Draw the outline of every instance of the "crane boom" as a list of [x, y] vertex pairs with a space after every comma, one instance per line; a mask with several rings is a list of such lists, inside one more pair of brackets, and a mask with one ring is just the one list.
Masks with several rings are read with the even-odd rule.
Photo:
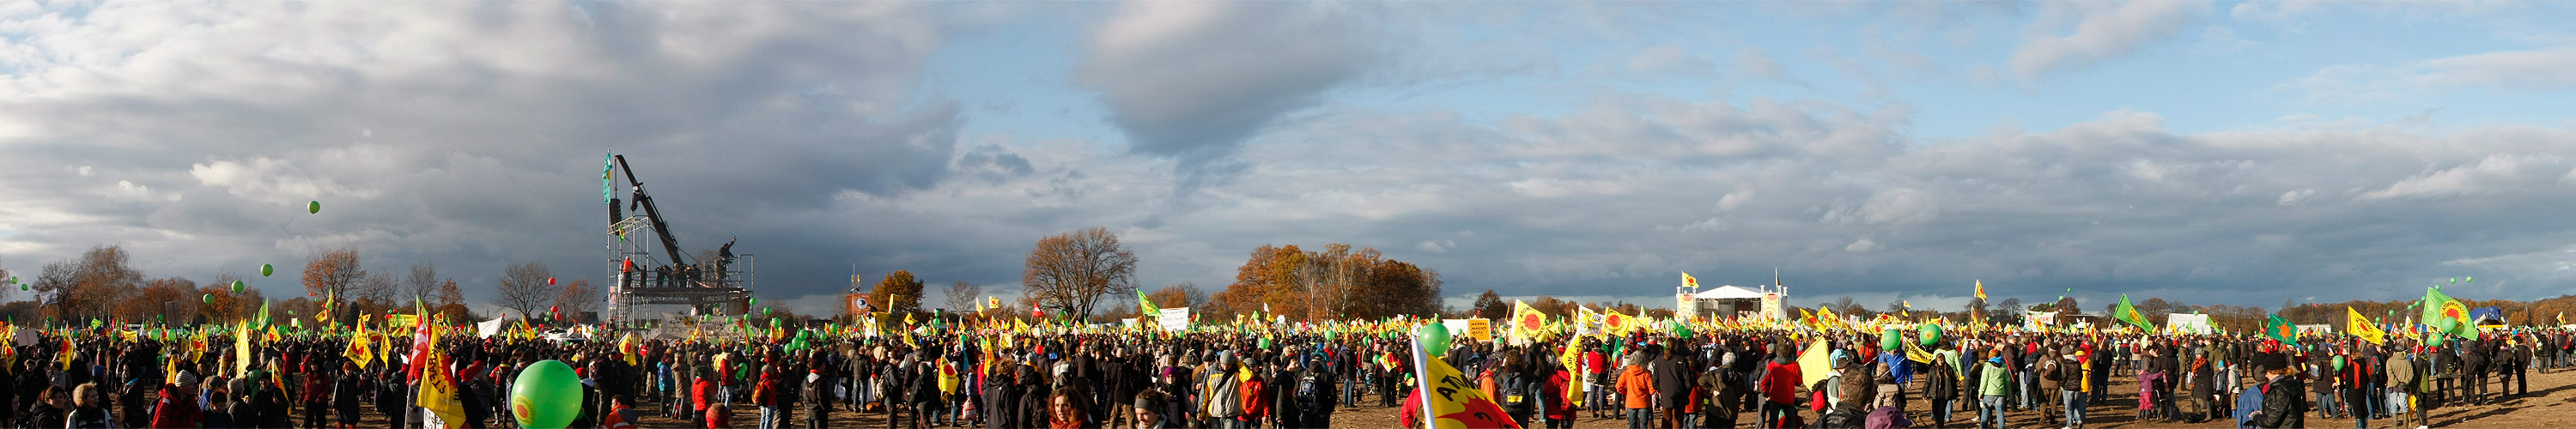
[[683, 252], [652, 199], [638, 178], [632, 173], [631, 166], [622, 155], [615, 155], [614, 159], [629, 181], [635, 203], [641, 206], [653, 229], [674, 265], [689, 265], [688, 258]]

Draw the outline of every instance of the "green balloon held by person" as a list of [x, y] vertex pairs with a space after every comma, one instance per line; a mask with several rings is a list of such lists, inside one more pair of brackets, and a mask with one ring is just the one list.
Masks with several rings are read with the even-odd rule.
[[557, 360], [539, 361], [519, 374], [512, 386], [509, 403], [511, 415], [522, 427], [530, 429], [564, 429], [579, 415], [579, 408], [566, 405], [580, 403], [583, 398], [580, 381], [569, 365]]
[[1434, 324], [1422, 325], [1420, 337], [1426, 354], [1430, 357], [1441, 357], [1445, 355], [1450, 347], [1451, 337], [1445, 326]]
[[1923, 324], [1918, 330], [1920, 335], [1919, 344], [1926, 346], [1931, 346], [1938, 343], [1941, 339], [1942, 331], [1941, 325], [1929, 324]]
[[1890, 351], [1900, 350], [1903, 346], [1903, 340], [1901, 332], [1897, 328], [1890, 327], [1882, 331], [1881, 350]]

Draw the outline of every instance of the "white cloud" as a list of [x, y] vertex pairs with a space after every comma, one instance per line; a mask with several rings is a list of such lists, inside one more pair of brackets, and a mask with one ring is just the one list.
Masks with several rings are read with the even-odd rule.
[[1667, 45], [1659, 45], [1640, 50], [1629, 58], [1626, 66], [1631, 73], [1678, 77], [1701, 78], [1716, 75], [1717, 69], [1715, 62], [1706, 57], [1675, 46]]
[[2045, 27], [2040, 29], [2048, 33], [2028, 38], [2012, 54], [2008, 64], [2015, 75], [2026, 80], [2033, 80], [2049, 73], [2078, 68], [2121, 56], [2171, 36], [2206, 9], [2206, 3], [2197, 1], [2138, 1], [2106, 4], [2079, 4], [2088, 7], [2065, 34], [2059, 36], [2057, 28]]
[[2576, 76], [2561, 71], [2576, 68], [2576, 47], [2555, 47], [2530, 50], [2489, 52], [2391, 64], [2348, 64], [2323, 67], [2310, 74], [2275, 87], [2273, 91], [2295, 93], [2310, 102], [2356, 102], [2425, 95], [2436, 91], [2458, 89], [2482, 89], [2506, 91], [2551, 91], [2576, 89]]
[[1864, 237], [1853, 242], [1842, 249], [1846, 251], [1857, 253], [1865, 253], [1885, 248], [1870, 238]]
[[2498, 193], [2520, 185], [2545, 183], [2547, 173], [2557, 171], [2567, 164], [2562, 156], [2545, 154], [2529, 155], [2495, 154], [2480, 160], [2477, 164], [2440, 170], [2408, 178], [2389, 185], [2385, 188], [2361, 194], [2358, 198], [2364, 200], [2376, 200], [2402, 198], [2429, 198]]

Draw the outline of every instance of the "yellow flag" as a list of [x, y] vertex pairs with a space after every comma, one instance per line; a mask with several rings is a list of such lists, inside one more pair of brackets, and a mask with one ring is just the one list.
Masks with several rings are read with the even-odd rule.
[[455, 393], [457, 388], [455, 381], [448, 372], [446, 365], [446, 356], [433, 347], [428, 354], [419, 384], [416, 404], [436, 414], [450, 429], [460, 427], [466, 416], [464, 408]]
[[1911, 341], [1904, 341], [1906, 355], [1908, 360], [1928, 364], [1932, 363], [1936, 358], [1936, 356], [1922, 348], [1915, 342]]
[[349, 347], [344, 354], [361, 369], [369, 368], [374, 356], [369, 345], [370, 337], [365, 331], [365, 325], [360, 323], [358, 333], [352, 335]]
[[1823, 338], [1818, 338], [1804, 349], [1800, 354], [1797, 361], [1801, 370], [1802, 379], [1799, 384], [1803, 386], [1811, 385], [1835, 374], [1831, 369], [1830, 352], [1828, 344]]
[[234, 377], [238, 378], [247, 373], [251, 366], [251, 353], [250, 338], [251, 332], [246, 321], [238, 322], [234, 332], [237, 339], [233, 349], [236, 354], [236, 367], [233, 373]]
[[2348, 324], [2347, 329], [2349, 333], [2373, 344], [2385, 344], [2385, 333], [2356, 310], [2348, 306]]

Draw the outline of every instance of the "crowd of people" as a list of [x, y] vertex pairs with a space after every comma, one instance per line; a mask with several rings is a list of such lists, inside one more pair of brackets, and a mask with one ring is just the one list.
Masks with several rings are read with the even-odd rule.
[[[957, 330], [922, 336], [817, 336], [815, 341], [690, 338], [578, 341], [450, 334], [435, 340], [444, 368], [414, 366], [408, 331], [380, 337], [385, 347], [351, 347], [349, 335], [303, 334], [241, 342], [130, 334], [99, 328], [22, 334], [6, 360], [12, 388], [0, 390], [0, 419], [15, 427], [58, 428], [515, 427], [509, 395], [517, 372], [545, 359], [569, 363], [581, 377], [582, 400], [577, 415], [570, 428], [628, 428], [653, 418], [659, 425], [716, 428], [836, 427], [835, 418], [870, 414], [890, 428], [1225, 428], [1422, 427], [1416, 337], [1397, 330], [1347, 332], [1283, 327], [1208, 329], [1190, 332]], [[2262, 336], [1996, 331], [1908, 336], [1892, 343], [1873, 332], [1743, 328], [1699, 333], [1637, 331], [1534, 339], [1458, 340], [1431, 358], [1460, 371], [1514, 424], [1552, 428], [1624, 424], [1632, 428], [1960, 427], [1997, 428], [2082, 428], [2105, 413], [2129, 413], [2133, 421], [2271, 428], [2304, 427], [2322, 419], [2352, 419], [2356, 428], [2392, 419], [2391, 427], [2427, 427], [2427, 411], [2530, 394], [2530, 373], [2576, 366], [2576, 336], [2559, 329], [2506, 330], [2444, 341], [2391, 338], [2381, 344], [2339, 335], [2304, 337], [2293, 343]], [[437, 419], [421, 410], [420, 370], [452, 378], [462, 418]], [[1353, 420], [1343, 409], [1402, 407], [1396, 420]]]

